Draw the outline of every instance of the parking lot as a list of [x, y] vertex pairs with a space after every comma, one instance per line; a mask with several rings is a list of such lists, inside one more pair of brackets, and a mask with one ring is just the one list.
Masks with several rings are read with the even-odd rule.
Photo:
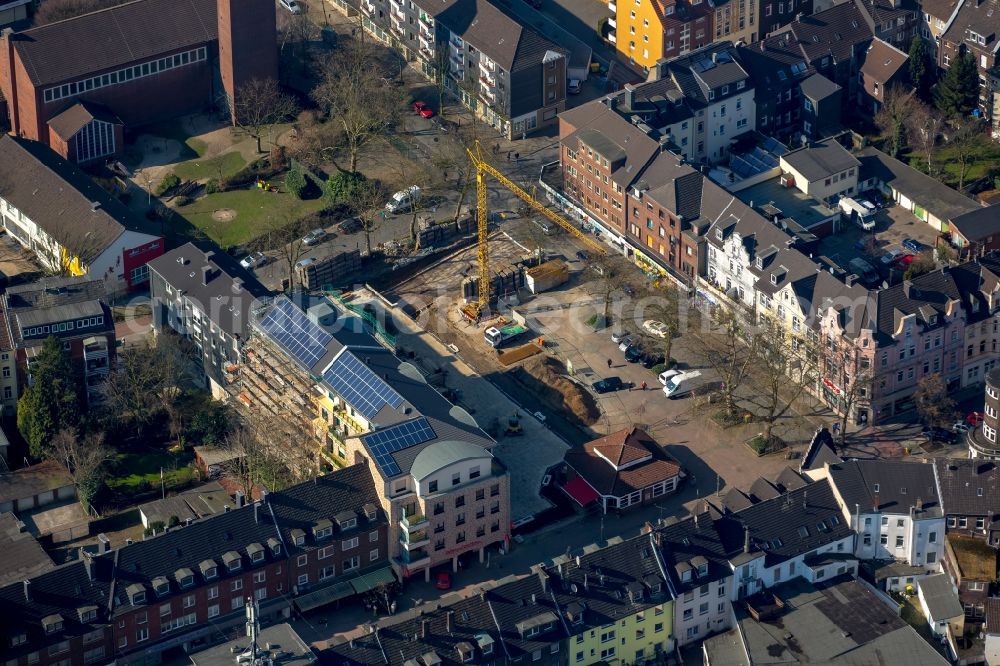
[[879, 209], [876, 215], [876, 225], [874, 231], [865, 231], [853, 224], [844, 224], [838, 233], [822, 239], [819, 246], [819, 254], [828, 257], [847, 271], [851, 259], [858, 257], [864, 258], [882, 273], [883, 278], [887, 277], [886, 265], [879, 260], [890, 250], [897, 250], [905, 254], [914, 254], [911, 250], [906, 249], [900, 244], [907, 239], [914, 239], [929, 249], [934, 247], [937, 241], [938, 232], [925, 222], [921, 221], [899, 205]]

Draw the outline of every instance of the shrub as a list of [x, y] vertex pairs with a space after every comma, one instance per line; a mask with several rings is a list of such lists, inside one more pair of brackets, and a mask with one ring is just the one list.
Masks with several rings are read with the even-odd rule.
[[298, 170], [290, 170], [285, 177], [285, 186], [288, 191], [301, 199], [307, 185], [306, 177]]
[[214, 194], [223, 191], [223, 190], [218, 179], [212, 178], [207, 181], [205, 185], [205, 194]]
[[666, 370], [667, 368], [666, 364], [656, 364], [650, 369], [653, 374], [658, 376]]
[[183, 195], [178, 195], [174, 200], [175, 204], [179, 207], [186, 206], [191, 203], [191, 199], [187, 196]]
[[171, 173], [164, 177], [159, 184], [155, 192], [157, 196], [161, 196], [179, 185], [181, 181], [176, 174]]
[[353, 197], [356, 190], [366, 179], [364, 175], [359, 172], [339, 171], [324, 184], [324, 195], [332, 206], [333, 205], [349, 202]]
[[180, 524], [180, 520], [178, 516], [174, 515], [171, 515], [168, 520], [168, 527], [172, 528]]

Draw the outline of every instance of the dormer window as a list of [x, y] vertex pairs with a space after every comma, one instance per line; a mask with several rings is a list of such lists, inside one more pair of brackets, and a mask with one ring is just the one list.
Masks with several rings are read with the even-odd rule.
[[698, 567], [698, 576], [701, 577], [707, 575], [708, 571], [708, 567], [707, 563], [703, 563], [705, 564], [700, 564]]
[[334, 517], [338, 524], [339, 529], [342, 531], [353, 529], [357, 527], [357, 514], [353, 511], [344, 511], [339, 513]]
[[717, 240], [723, 241], [724, 237], [723, 230], [721, 229], [716, 229], [716, 235], [715, 233]]
[[281, 552], [281, 543], [276, 539], [272, 537], [268, 539], [268, 546], [271, 551], [273, 556], [279, 556]]
[[937, 324], [937, 315], [933, 315], [928, 319], [928, 324], [932, 326]]
[[155, 593], [159, 598], [169, 593], [170, 589], [168, 580], [162, 576], [158, 576], [152, 580], [152, 585]]
[[490, 655], [493, 653], [494, 642], [490, 635], [485, 633], [476, 634], [475, 638], [477, 645], [478, 645], [483, 656]]
[[325, 519], [321, 519], [314, 525], [313, 530], [314, 537], [318, 540], [330, 537], [332, 534], [332, 521]]
[[97, 619], [97, 610], [96, 606], [87, 606], [78, 609], [79, 621], [84, 624], [92, 622]]
[[130, 597], [132, 605], [141, 605], [145, 603], [146, 599], [146, 594], [144, 590], [132, 593]]
[[777, 274], [772, 273], [770, 277], [770, 281], [772, 285], [776, 285], [778, 281], [778, 277]]
[[23, 644], [27, 643], [27, 636], [25, 633], [15, 634], [16, 635], [11, 636], [10, 641], [11, 647], [16, 647]]
[[682, 581], [687, 582], [691, 581], [692, 577], [692, 571], [689, 569], [685, 569], [682, 573], [681, 577]]
[[242, 567], [242, 559], [239, 553], [234, 551], [230, 551], [223, 555], [223, 560], [229, 572], [239, 571]]
[[755, 264], [756, 268], [761, 269], [763, 268], [763, 258], [758, 256], [755, 260]]
[[180, 588], [186, 588], [192, 586], [194, 583], [194, 576], [192, 571], [187, 568], [181, 568], [175, 572], [174, 576]]
[[295, 546], [300, 546], [304, 545], [305, 541], [305, 532], [300, 529], [292, 529], [290, 533], [292, 540]]
[[54, 614], [42, 618], [42, 624], [46, 634], [50, 634], [62, 631], [64, 624], [62, 616]]

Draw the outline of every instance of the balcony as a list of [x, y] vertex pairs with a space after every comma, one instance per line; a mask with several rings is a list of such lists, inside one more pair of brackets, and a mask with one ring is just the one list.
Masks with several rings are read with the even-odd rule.
[[972, 430], [967, 432], [966, 437], [970, 452], [971, 457], [976, 458], [981, 458], [1000, 461], [1000, 443], [990, 441], [984, 436], [982, 425]]
[[614, 29], [617, 27], [616, 22], [616, 18], [614, 17], [609, 17], [608, 20], [608, 24], [610, 28]]
[[493, 87], [496, 85], [496, 81], [495, 77], [491, 74], [487, 72], [482, 72], [481, 69], [480, 81], [486, 85]]
[[429, 523], [425, 515], [418, 514], [407, 516], [403, 516], [399, 522], [400, 526], [405, 530], [412, 530], [421, 528], [426, 526]]
[[496, 102], [496, 95], [492, 88], [486, 86], [482, 86], [481, 89], [482, 95], [486, 98], [491, 102]]
[[616, 43], [616, 34], [614, 31], [610, 31], [612, 32], [609, 32], [607, 38], [609, 42], [613, 44]]
[[374, 4], [367, 0], [363, 3], [363, 7], [366, 13], [370, 16], [374, 16], [376, 13], [376, 8]]
[[414, 568], [429, 564], [430, 558], [429, 551], [422, 548], [411, 550], [404, 549], [396, 560], [408, 568]]
[[434, 20], [428, 14], [421, 12], [420, 17], [421, 24], [422, 23], [430, 28], [434, 28]]
[[614, 15], [618, 14], [617, 13], [617, 8], [615, 0], [609, 0], [608, 4], [608, 8], [610, 12]]
[[457, 57], [453, 55], [450, 59], [451, 66], [453, 71], [456, 70], [464, 69], [464, 60], [462, 56]]
[[429, 544], [429, 536], [426, 529], [420, 529], [409, 531], [404, 529], [400, 531], [399, 538], [400, 543], [406, 551], [411, 552]]
[[390, 22], [390, 31], [401, 37], [405, 37], [405, 30], [402, 25], [393, 18]]

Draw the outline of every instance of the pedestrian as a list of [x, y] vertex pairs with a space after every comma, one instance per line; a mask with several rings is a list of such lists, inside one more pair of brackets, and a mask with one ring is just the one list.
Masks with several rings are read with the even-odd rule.
[[515, 161], [519, 161], [519, 153], [515, 153], [514, 155], [514, 159]]
[[647, 382], [645, 381], [644, 380], [641, 384], [641, 388], [643, 391], [647, 390]]
[[610, 359], [607, 359], [607, 365], [609, 369], [612, 367], [613, 363], [612, 359], [608, 358]]
[[508, 151], [506, 157], [507, 161], [510, 161], [511, 159], [511, 151]]

